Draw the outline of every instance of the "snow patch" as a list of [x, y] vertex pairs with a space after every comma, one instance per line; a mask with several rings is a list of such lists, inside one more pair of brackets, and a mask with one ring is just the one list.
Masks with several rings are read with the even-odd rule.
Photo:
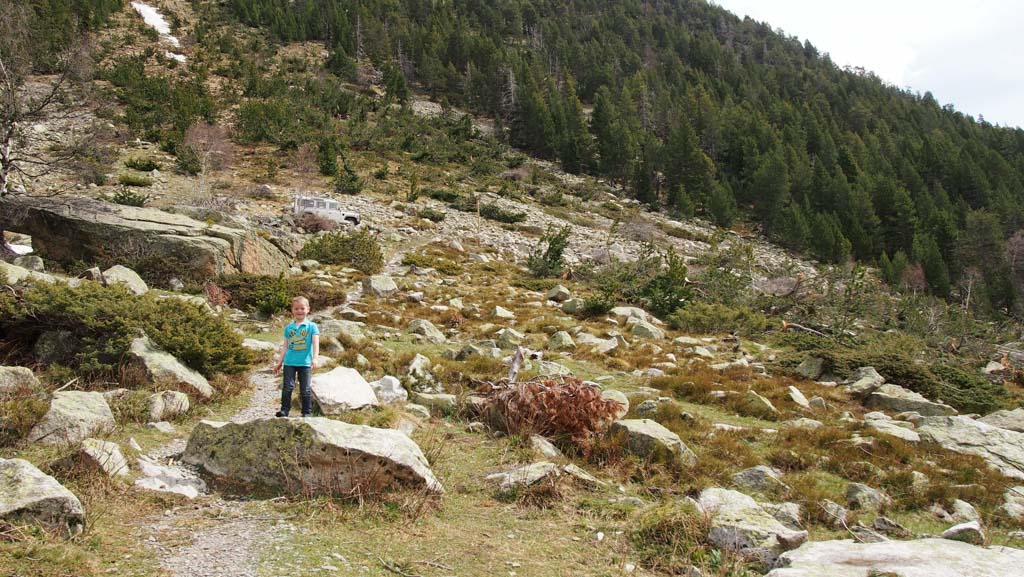
[[[176, 48], [180, 47], [180, 43], [179, 39], [170, 34], [171, 29], [169, 23], [157, 9], [142, 2], [132, 2], [131, 5], [139, 14], [147, 25], [157, 31], [161, 38]], [[166, 56], [179, 62], [185, 62], [187, 58], [183, 55], [167, 51]]]

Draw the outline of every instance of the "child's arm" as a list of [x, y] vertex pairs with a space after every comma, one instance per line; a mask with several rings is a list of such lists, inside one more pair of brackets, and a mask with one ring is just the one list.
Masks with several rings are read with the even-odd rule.
[[319, 356], [320, 338], [320, 334], [312, 334], [312, 367], [316, 368]]
[[280, 372], [282, 368], [287, 347], [287, 339], [282, 341], [282, 343], [279, 352], [279, 359], [275, 366], [274, 365], [273, 372], [276, 374]]

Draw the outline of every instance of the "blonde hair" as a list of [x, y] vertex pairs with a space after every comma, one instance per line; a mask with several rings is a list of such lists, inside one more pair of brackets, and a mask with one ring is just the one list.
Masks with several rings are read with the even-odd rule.
[[296, 303], [300, 303], [305, 304], [308, 308], [310, 304], [309, 301], [306, 297], [302, 296], [297, 296], [292, 299], [291, 304], [294, 306]]

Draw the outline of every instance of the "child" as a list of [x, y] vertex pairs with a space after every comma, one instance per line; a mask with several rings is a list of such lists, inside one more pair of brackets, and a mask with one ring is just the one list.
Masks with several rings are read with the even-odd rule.
[[274, 367], [275, 374], [284, 369], [283, 383], [281, 397], [281, 410], [276, 413], [276, 417], [287, 417], [290, 411], [292, 394], [296, 377], [299, 379], [302, 417], [310, 416], [312, 407], [311, 376], [312, 368], [316, 365], [319, 354], [319, 329], [317, 325], [306, 318], [310, 310], [308, 298], [299, 296], [292, 299], [291, 310], [294, 320], [285, 327], [279, 362]]

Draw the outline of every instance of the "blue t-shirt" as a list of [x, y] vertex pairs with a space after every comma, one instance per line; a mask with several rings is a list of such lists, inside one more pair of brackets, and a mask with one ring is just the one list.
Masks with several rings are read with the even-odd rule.
[[312, 365], [312, 337], [320, 333], [318, 326], [312, 321], [306, 320], [299, 324], [292, 322], [284, 328], [284, 337], [287, 344], [283, 365], [304, 367]]

